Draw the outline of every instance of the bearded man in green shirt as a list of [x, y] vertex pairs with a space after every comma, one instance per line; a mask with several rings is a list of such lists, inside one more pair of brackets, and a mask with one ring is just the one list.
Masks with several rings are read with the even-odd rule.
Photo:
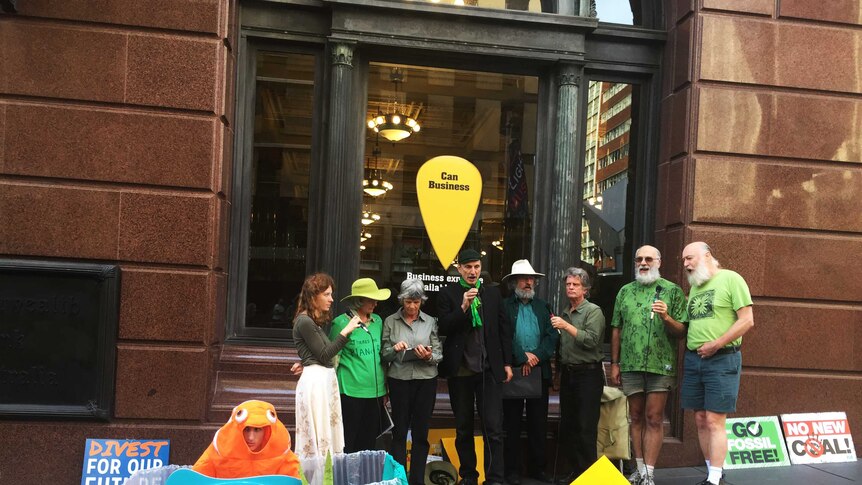
[[697, 485], [720, 485], [726, 483], [722, 477], [722, 470], [727, 448], [726, 419], [728, 413], [735, 412], [740, 382], [742, 359], [740, 348], [743, 335], [754, 326], [751, 294], [743, 277], [731, 270], [722, 269], [706, 242], [693, 242], [685, 247], [682, 254], [684, 268], [691, 286], [687, 310], [688, 326], [683, 379], [681, 387], [681, 408], [693, 410], [700, 444], [708, 469], [708, 477]]
[[667, 398], [676, 381], [677, 337], [684, 335], [686, 328], [682, 322], [686, 320], [685, 295], [680, 286], [660, 277], [661, 255], [657, 248], [646, 245], [637, 250], [635, 260], [635, 281], [623, 286], [616, 297], [612, 321], [611, 358], [611, 382], [621, 384], [628, 399], [631, 422], [630, 432], [637, 469], [629, 478], [630, 483], [638, 485], [653, 485], [653, 470], [659, 455], [664, 436], [663, 423]]

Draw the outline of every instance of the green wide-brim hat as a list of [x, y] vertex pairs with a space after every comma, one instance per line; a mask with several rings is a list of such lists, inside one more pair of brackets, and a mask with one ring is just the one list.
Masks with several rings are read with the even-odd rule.
[[351, 294], [341, 299], [341, 301], [354, 297], [363, 297], [378, 301], [383, 301], [388, 299], [391, 295], [391, 290], [387, 289], [379, 289], [373, 279], [369, 278], [360, 278], [353, 283], [351, 287]]

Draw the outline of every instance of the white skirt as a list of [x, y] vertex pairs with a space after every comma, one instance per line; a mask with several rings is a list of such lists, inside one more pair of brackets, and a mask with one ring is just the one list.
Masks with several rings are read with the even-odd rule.
[[344, 434], [338, 382], [335, 369], [317, 365], [305, 366], [296, 387], [296, 438], [295, 453], [301, 458], [325, 457], [327, 453], [342, 453], [344, 448]]

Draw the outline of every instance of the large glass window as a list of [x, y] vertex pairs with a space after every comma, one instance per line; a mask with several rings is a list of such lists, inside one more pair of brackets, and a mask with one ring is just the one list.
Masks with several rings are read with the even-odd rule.
[[254, 127], [250, 180], [251, 206], [248, 240], [248, 257], [245, 311], [245, 328], [285, 328], [290, 324], [294, 297], [299, 291], [306, 272], [305, 261], [309, 215], [309, 196], [312, 139], [315, 57], [310, 55], [258, 51], [256, 61]]
[[[579, 9], [580, 0], [391, 0], [414, 4], [423, 4], [445, 5], [460, 8], [476, 7], [494, 9], [500, 9], [552, 13], [558, 11], [560, 3], [572, 3], [572, 6], [564, 5], [561, 11], [565, 11], [570, 8]], [[590, 2], [590, 9], [591, 15], [596, 16], [603, 22], [631, 25], [633, 24], [633, 14], [629, 0], [582, 0]]]
[[588, 93], [588, 115], [584, 180], [584, 210], [581, 259], [595, 266], [598, 272], [620, 272], [617, 261], [625, 246], [626, 201], [629, 170], [632, 166], [629, 157], [632, 121], [631, 98], [635, 88], [632, 84], [591, 81]]
[[[467, 159], [479, 169], [483, 180], [483, 190], [478, 212], [465, 244], [482, 252], [485, 284], [495, 284], [507, 273], [513, 261], [530, 256], [531, 206], [536, 139], [536, 116], [538, 79], [534, 77], [377, 63], [372, 63], [369, 68], [368, 121], [392, 111], [395, 104], [403, 115], [414, 119], [421, 129], [398, 141], [392, 141], [368, 128], [366, 144], [366, 179], [377, 177], [393, 185], [392, 189], [380, 195], [364, 195], [364, 209], [380, 218], [363, 226], [360, 274], [396, 291], [403, 280], [410, 275], [425, 280], [429, 301], [424, 310], [435, 313], [434, 298], [442, 283], [437, 278], [457, 274], [453, 266], [442, 269], [424, 227], [416, 194], [416, 173], [425, 161], [439, 155], [454, 155]], [[377, 312], [385, 317], [395, 309], [381, 305]], [[394, 298], [385, 304], [398, 305]]]
[[537, 12], [542, 12], [544, 3], [544, 12], [550, 12], [553, 8], [553, 2], [549, 0], [392, 0], [415, 4], [420, 3], [439, 5], [445, 5], [464, 8], [475, 7], [526, 11]]

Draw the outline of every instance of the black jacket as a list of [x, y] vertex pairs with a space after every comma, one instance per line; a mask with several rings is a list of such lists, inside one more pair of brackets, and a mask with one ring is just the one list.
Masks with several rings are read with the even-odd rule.
[[[446, 337], [443, 346], [443, 358], [437, 367], [441, 377], [455, 377], [463, 360], [464, 347], [472, 327], [472, 316], [470, 311], [462, 312], [461, 305], [466, 289], [456, 282], [448, 285], [441, 290], [438, 296], [438, 324], [439, 334]], [[483, 323], [484, 338], [490, 369], [496, 381], [502, 383], [506, 377], [504, 366], [512, 364], [512, 345], [513, 331], [499, 290], [495, 287], [482, 286], [479, 293], [482, 304], [479, 310]]]

